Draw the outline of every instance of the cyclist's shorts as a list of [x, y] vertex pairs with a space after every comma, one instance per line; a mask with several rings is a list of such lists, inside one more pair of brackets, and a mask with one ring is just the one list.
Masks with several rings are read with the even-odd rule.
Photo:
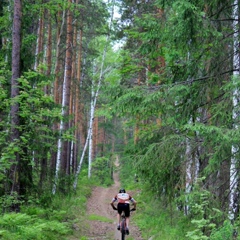
[[125, 216], [128, 217], [130, 216], [130, 205], [127, 203], [118, 203], [117, 207], [119, 215], [120, 213], [120, 216], [123, 211], [125, 212]]

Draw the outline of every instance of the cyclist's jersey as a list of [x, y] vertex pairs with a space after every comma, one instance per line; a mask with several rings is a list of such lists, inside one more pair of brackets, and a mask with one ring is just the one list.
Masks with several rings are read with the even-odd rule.
[[119, 201], [117, 202], [120, 203], [128, 203], [129, 205], [130, 201], [133, 202], [134, 202], [134, 199], [127, 193], [119, 193], [113, 198], [113, 202]]

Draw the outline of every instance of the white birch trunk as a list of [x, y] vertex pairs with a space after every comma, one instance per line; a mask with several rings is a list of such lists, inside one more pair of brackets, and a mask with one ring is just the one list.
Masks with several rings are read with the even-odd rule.
[[[61, 120], [60, 125], [60, 130], [59, 128], [60, 135], [58, 141], [57, 155], [56, 164], [55, 176], [53, 188], [52, 193], [54, 194], [56, 193], [56, 189], [57, 185], [59, 172], [60, 168], [61, 161], [62, 145], [62, 140], [61, 136], [64, 126], [63, 120]], [[64, 76], [63, 90], [62, 107], [62, 111], [61, 115], [63, 116], [65, 115], [66, 97], [66, 77]]]
[[[230, 220], [234, 220], [236, 212], [237, 212], [237, 204], [236, 204], [238, 193], [237, 189], [238, 181], [238, 172], [236, 166], [237, 161], [236, 157], [236, 153], [240, 150], [239, 149], [238, 147], [233, 145], [231, 151], [232, 149], [232, 154], [230, 168], [230, 181], [229, 208], [229, 218]], [[238, 41], [239, 33], [239, 24], [238, 17], [239, 13], [238, 4], [238, 0], [234, 0], [233, 13], [233, 29], [234, 33], [233, 46], [234, 57], [233, 58], [233, 68], [238, 70], [234, 70], [233, 77], [233, 81], [237, 81], [236, 80], [239, 76], [239, 66], [240, 68], [239, 59], [239, 53], [238, 55], [239, 47], [239, 39]], [[238, 114], [236, 108], [239, 102], [240, 93], [238, 89], [233, 90], [233, 121], [234, 123], [236, 119]], [[239, 125], [233, 124], [233, 128], [237, 129]]]
[[[87, 148], [90, 143], [90, 138], [92, 138], [92, 131], [94, 116], [97, 99], [101, 85], [102, 77], [101, 73], [100, 75], [100, 78], [98, 84], [96, 94], [92, 89], [92, 96], [94, 96], [91, 102], [91, 107], [89, 124], [87, 137], [82, 154], [79, 162], [75, 176], [74, 185], [73, 183], [73, 188], [76, 189], [78, 180], [78, 176], [80, 172], [83, 161]], [[88, 165], [90, 165], [88, 168], [88, 177], [92, 176], [91, 175], [91, 164]], [[92, 161], [91, 157], [89, 160], [90, 164]]]
[[85, 153], [87, 149], [90, 135], [90, 129], [89, 127], [87, 137], [82, 153], [77, 169], [75, 176], [75, 179], [73, 185], [74, 190], [76, 190], [77, 185], [78, 181], [78, 178], [81, 168], [85, 154]]
[[37, 57], [39, 53], [38, 50], [39, 46], [39, 42], [40, 30], [40, 24], [41, 18], [37, 21], [39, 22], [38, 26], [38, 30], [37, 33], [38, 31], [37, 37], [38, 35], [36, 43], [35, 56], [34, 69], [36, 72], [37, 68], [37, 63], [38, 65]]
[[70, 152], [70, 173], [72, 171], [74, 166], [73, 165], [74, 148], [74, 141], [71, 141]]
[[[57, 157], [56, 164], [55, 176], [53, 188], [52, 193], [55, 194], [56, 192], [56, 188], [58, 180], [60, 168], [61, 163], [62, 145], [62, 135], [61, 137], [64, 128], [64, 124], [63, 119], [61, 119], [59, 133], [60, 131], [60, 135], [58, 141]], [[65, 64], [64, 77], [63, 85], [62, 100], [62, 108], [61, 115], [63, 118], [66, 114], [67, 100], [67, 84], [68, 79], [67, 78], [68, 66], [69, 65]]]
[[[60, 169], [61, 156], [62, 142], [60, 137], [58, 140], [57, 151], [56, 166], [55, 173], [55, 177], [52, 192], [54, 195], [56, 192], [56, 190], [58, 178], [59, 169]], [[60, 33], [57, 40], [56, 58], [57, 60], [59, 57], [59, 47], [63, 30], [63, 28], [65, 21], [65, 11], [63, 11], [62, 16], [62, 25], [61, 23]], [[59, 128], [60, 134], [61, 134], [63, 127], [63, 121], [61, 121], [60, 124], [60, 130]], [[55, 65], [55, 73], [56, 71], [57, 65]], [[58, 91], [58, 89], [55, 89], [55, 91]], [[63, 115], [63, 111], [62, 109], [62, 113]]]
[[[186, 164], [186, 175], [185, 182], [186, 180], [185, 188], [185, 192], [186, 196], [185, 198], [186, 204], [184, 208], [184, 211], [185, 215], [188, 215], [189, 213], [188, 196], [192, 189], [193, 184], [195, 183], [198, 177], [199, 173], [199, 160], [198, 151], [200, 151], [200, 147], [197, 148], [197, 152], [195, 149], [193, 153], [193, 151], [189, 140], [187, 138], [186, 143], [186, 150], [185, 154], [187, 159]], [[192, 119], [188, 122], [191, 123], [192, 123]], [[197, 119], [197, 121], [200, 121], [200, 119]], [[196, 133], [196, 134], [198, 138], [198, 133]]]
[[191, 152], [191, 148], [188, 138], [186, 141], [186, 154], [185, 154], [187, 159], [186, 166], [186, 177], [185, 182], [186, 180], [185, 189], [185, 193], [186, 195], [185, 199], [186, 203], [184, 210], [185, 215], [188, 215], [189, 210], [188, 199], [188, 195], [191, 191], [192, 174], [191, 170], [193, 161], [192, 159]]
[[[91, 141], [90, 139], [92, 139], [92, 130], [94, 117], [96, 104], [104, 73], [108, 70], [107, 69], [103, 70], [105, 61], [108, 44], [110, 36], [110, 33], [109, 33], [106, 38], [106, 44], [103, 53], [101, 65], [100, 74], [98, 81], [97, 88], [96, 86], [96, 91], [94, 94], [93, 87], [92, 85], [92, 97], [90, 115], [89, 125], [87, 137], [82, 154], [79, 162], [75, 176], [74, 185], [73, 183], [73, 188], [76, 189], [78, 180], [78, 176], [80, 172], [82, 164], [85, 154], [87, 148]], [[92, 154], [91, 147], [92, 149], [91, 145], [89, 148], [88, 165], [88, 175], [89, 179], [91, 176], [92, 158]], [[111, 18], [109, 26], [110, 31], [111, 30], [111, 26], [113, 21], [113, 17], [115, 0], [113, 0]], [[90, 153], [91, 150], [91, 155]]]
[[[90, 130], [89, 143], [89, 147], [88, 166], [88, 175], [89, 179], [91, 177], [92, 161], [92, 147], [93, 135], [92, 137], [93, 129], [93, 124], [95, 109], [98, 96], [102, 81], [104, 73], [103, 69], [106, 56], [107, 48], [110, 36], [110, 33], [109, 33], [106, 38], [106, 44], [103, 53], [101, 65], [100, 74], [97, 89], [95, 94], [95, 97], [94, 95], [94, 90], [92, 85], [92, 97], [93, 95], [94, 97], [94, 99], [91, 103], [91, 107], [90, 120], [91, 125], [89, 126]], [[111, 32], [111, 26], [113, 21], [113, 17], [114, 11], [115, 0], [113, 0], [112, 3], [111, 20], [110, 18], [109, 28]]]
[[[94, 95], [94, 91], [93, 86], [92, 84], [91, 98], [92, 96], [90, 111], [90, 118], [89, 135], [89, 148], [88, 165], [88, 178], [92, 177], [91, 176], [92, 160], [92, 154], [93, 148], [92, 150], [93, 142], [93, 128], [94, 116], [95, 110], [94, 101], [95, 103]], [[96, 99], [96, 96], [95, 97]]]
[[[59, 137], [58, 142], [58, 147], [57, 156], [56, 165], [55, 176], [54, 183], [52, 191], [52, 194], [55, 194], [56, 193], [56, 189], [58, 180], [58, 175], [60, 167], [61, 159], [61, 151], [62, 145], [62, 141]], [[60, 126], [63, 125], [62, 121], [60, 125]]]

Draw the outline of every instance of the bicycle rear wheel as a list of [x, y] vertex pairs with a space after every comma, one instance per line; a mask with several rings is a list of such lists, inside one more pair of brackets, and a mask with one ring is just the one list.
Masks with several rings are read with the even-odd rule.
[[125, 240], [125, 233], [123, 231], [121, 235], [121, 240]]
[[126, 230], [126, 223], [124, 219], [121, 223], [121, 240], [125, 240]]

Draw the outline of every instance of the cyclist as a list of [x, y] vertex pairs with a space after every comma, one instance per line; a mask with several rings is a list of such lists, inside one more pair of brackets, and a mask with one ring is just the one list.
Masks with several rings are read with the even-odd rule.
[[[131, 211], [135, 211], [137, 202], [127, 193], [126, 192], [124, 188], [120, 189], [118, 194], [114, 196], [111, 202], [110, 203], [113, 209], [118, 211], [117, 218], [118, 225], [117, 228], [119, 231], [120, 229], [121, 214], [124, 210], [125, 213], [126, 221], [126, 232], [127, 236], [129, 233], [129, 229], [130, 213], [130, 202], [133, 203], [134, 207]], [[117, 207], [117, 209], [114, 205], [115, 202], [118, 202]]]

